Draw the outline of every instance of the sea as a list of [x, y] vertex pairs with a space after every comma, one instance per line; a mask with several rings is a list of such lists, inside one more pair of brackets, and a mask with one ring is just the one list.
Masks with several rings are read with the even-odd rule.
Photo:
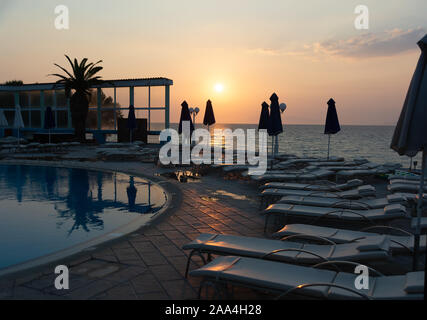
[[[391, 142], [395, 127], [393, 126], [371, 126], [349, 125], [342, 125], [339, 133], [330, 136], [330, 155], [344, 158], [350, 160], [357, 158], [365, 158], [372, 162], [381, 164], [386, 163], [399, 163], [407, 169], [410, 165], [411, 159], [406, 156], [400, 156], [394, 151], [390, 147]], [[290, 154], [302, 157], [313, 157], [326, 158], [328, 150], [328, 135], [324, 134], [324, 125], [284, 125], [284, 132], [279, 135], [279, 153]], [[214, 145], [215, 129], [229, 129], [233, 130], [238, 129], [257, 129], [258, 124], [215, 124], [209, 128], [211, 133], [212, 139], [211, 144]], [[412, 159], [414, 165], [416, 164], [419, 169], [421, 166], [421, 153]], [[151, 123], [151, 130], [161, 130], [163, 124]], [[149, 142], [154, 143], [158, 143], [158, 137], [150, 137]], [[269, 138], [268, 147], [269, 153], [271, 150], [272, 140]], [[178, 130], [178, 124], [171, 124], [171, 128]], [[208, 129], [205, 126], [196, 124], [196, 128], [203, 128]]]

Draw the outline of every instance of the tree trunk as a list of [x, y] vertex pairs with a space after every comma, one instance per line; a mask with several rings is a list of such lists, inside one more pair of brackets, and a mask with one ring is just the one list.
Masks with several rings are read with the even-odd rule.
[[72, 119], [72, 124], [74, 128], [75, 132], [75, 138], [81, 142], [85, 142], [86, 138], [86, 123], [89, 105], [88, 97], [83, 93], [79, 92], [75, 92], [72, 96], [70, 100], [70, 107]]

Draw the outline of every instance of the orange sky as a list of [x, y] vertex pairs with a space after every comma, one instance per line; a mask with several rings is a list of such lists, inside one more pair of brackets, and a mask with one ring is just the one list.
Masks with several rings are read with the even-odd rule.
[[[354, 9], [359, 1], [321, 1], [268, 0], [264, 1], [244, 0], [210, 2], [187, 0], [180, 2], [170, 0], [148, 1], [132, 1], [93, 0], [88, 3], [80, 0], [61, 1], [70, 8], [70, 29], [58, 31], [54, 27], [56, 1], [47, 0], [42, 2], [23, 0], [18, 2], [3, 0], [0, 6], [0, 39], [3, 45], [0, 54], [0, 82], [13, 79], [21, 79], [25, 82], [45, 82], [54, 81], [46, 75], [56, 71], [52, 63], [66, 64], [64, 54], [79, 58], [87, 57], [94, 62], [102, 58], [104, 68], [102, 75], [105, 79], [160, 76], [171, 78], [175, 83], [171, 92], [171, 122], [179, 120], [180, 105], [183, 100], [202, 109], [201, 120], [207, 98], [212, 100], [218, 123], [257, 123], [262, 102], [275, 91], [288, 106], [283, 119], [285, 123], [296, 124], [324, 123], [328, 99], [333, 97], [336, 102], [340, 119], [343, 124], [395, 124], [419, 56], [416, 41], [426, 33], [426, 22], [422, 13], [427, 12], [427, 2], [418, 0], [378, 2], [372, 0], [364, 1], [370, 10], [370, 29], [362, 31], [354, 29]], [[145, 93], [136, 91], [136, 105], [146, 105]], [[161, 92], [153, 92], [154, 104], [162, 104]], [[213, 89], [216, 83], [224, 84], [224, 91], [220, 94]], [[120, 94], [122, 106], [128, 104], [127, 94]], [[154, 119], [162, 119], [160, 114]]]

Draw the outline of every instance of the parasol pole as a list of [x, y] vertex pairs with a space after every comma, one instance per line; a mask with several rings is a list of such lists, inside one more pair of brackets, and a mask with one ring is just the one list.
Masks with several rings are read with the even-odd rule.
[[328, 134], [328, 147], [327, 160], [329, 160], [330, 156], [330, 146], [331, 134]]
[[424, 181], [426, 170], [427, 150], [423, 149], [422, 164], [422, 173], [420, 179], [419, 192], [417, 202], [417, 219], [415, 236], [414, 243], [414, 248], [413, 267], [413, 271], [417, 270], [419, 254], [420, 239], [421, 227], [421, 221], [423, 202], [424, 185]]

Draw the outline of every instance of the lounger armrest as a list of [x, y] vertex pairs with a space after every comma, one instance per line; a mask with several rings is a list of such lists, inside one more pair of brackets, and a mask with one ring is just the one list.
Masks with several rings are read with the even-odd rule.
[[300, 238], [305, 240], [306, 239], [319, 240], [331, 245], [336, 245], [336, 243], [326, 238], [318, 236], [305, 234], [296, 234], [294, 235], [286, 236], [280, 239], [282, 241], [286, 241]]
[[214, 239], [219, 235], [217, 234], [200, 234], [197, 238], [190, 242], [184, 245], [183, 245], [182, 249], [185, 250], [193, 250], [198, 248], [205, 243]]
[[390, 246], [389, 239], [389, 238], [384, 235], [381, 235], [377, 236], [368, 237], [365, 239], [360, 241], [360, 243], [357, 248], [359, 252], [376, 251], [381, 250], [385, 251], [389, 251]]
[[340, 205], [347, 204], [351, 206], [355, 204], [355, 205], [359, 205], [360, 209], [367, 210], [372, 208], [367, 204], [359, 200], [342, 200], [344, 201], [339, 201], [333, 204], [332, 207], [333, 208], [338, 208]]
[[280, 249], [272, 251], [261, 256], [261, 259], [267, 259], [268, 257], [277, 253], [284, 252], [295, 252], [306, 253], [314, 256], [324, 261], [328, 261], [327, 259], [323, 257], [318, 254], [314, 253], [314, 252], [303, 249], [291, 248], [287, 248], [289, 249]]
[[358, 212], [354, 211], [350, 209], [340, 209], [338, 210], [333, 210], [325, 213], [321, 215], [318, 219], [322, 217], [331, 215], [331, 214], [339, 212], [344, 213], [350, 213], [363, 218], [364, 219], [372, 223], [372, 222], [369, 218]]
[[278, 300], [293, 292], [307, 288], [312, 287], [332, 287], [348, 291], [364, 299], [368, 300], [372, 300], [372, 298], [361, 292], [354, 289], [350, 288], [344, 286], [331, 283], [314, 283], [310, 284], [307, 284], [299, 285], [288, 290], [275, 299]]
[[406, 214], [407, 212], [406, 208], [403, 205], [399, 204], [393, 204], [385, 207], [384, 210], [385, 214], [390, 214], [395, 213], [402, 212]]
[[400, 228], [389, 226], [381, 226], [377, 225], [379, 226], [372, 226], [364, 228], [359, 231], [364, 232], [370, 232], [370, 230], [381, 229], [391, 230], [400, 232], [404, 234], [404, 235], [413, 236], [413, 234]]
[[425, 277], [424, 271], [419, 271], [417, 272], [411, 272], [406, 275], [406, 280], [405, 289], [404, 289], [407, 293], [414, 294], [419, 294], [424, 292], [424, 275]]
[[320, 194], [321, 195], [327, 195], [333, 198], [340, 198], [340, 196], [335, 193], [328, 191], [313, 191], [306, 195], [309, 196], [315, 196]]
[[[312, 267], [312, 268], [316, 268], [323, 267], [328, 265], [332, 265], [337, 268], [337, 270], [341, 272], [341, 270], [336, 266], [339, 265], [350, 265], [356, 267], [360, 265], [360, 263], [358, 263], [350, 261], [335, 260], [333, 261], [328, 261], [317, 264], [313, 266]], [[371, 272], [381, 277], [384, 276], [382, 273], [371, 267], [365, 265], [368, 269]]]

